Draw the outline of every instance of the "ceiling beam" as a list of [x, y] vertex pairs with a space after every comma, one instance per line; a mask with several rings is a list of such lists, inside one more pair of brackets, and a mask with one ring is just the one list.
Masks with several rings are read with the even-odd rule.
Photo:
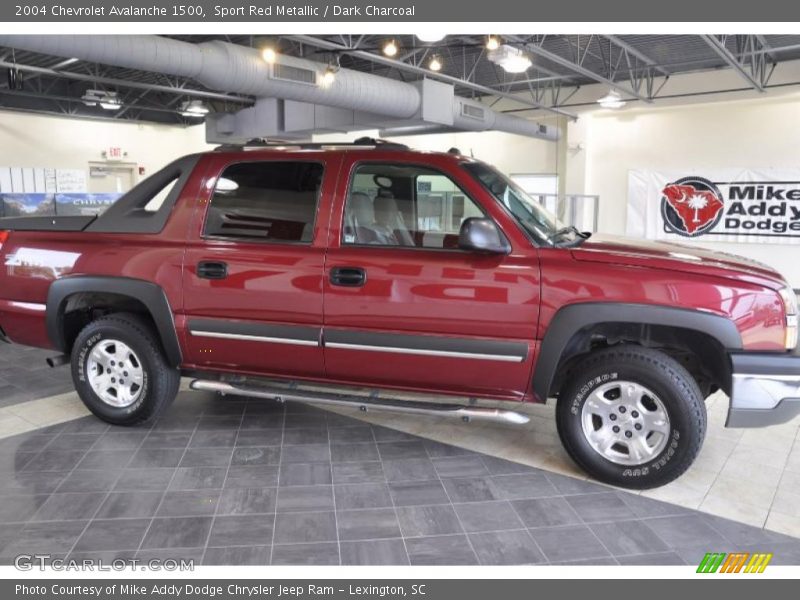
[[772, 49], [765, 36], [764, 35], [756, 34], [755, 37], [761, 46], [764, 51], [764, 54], [769, 57], [770, 60], [776, 60], [776, 56], [772, 53]]
[[379, 64], [433, 79], [437, 79], [458, 86], [476, 91], [486, 95], [508, 99], [530, 107], [555, 113], [573, 119], [577, 119], [577, 114], [555, 107], [546, 105], [512, 94], [502, 92], [486, 86], [467, 81], [438, 72], [433, 72], [428, 69], [406, 63], [369, 52], [359, 50], [355, 50], [339, 44], [307, 35], [292, 35], [287, 37], [297, 42], [318, 47], [319, 48], [343, 53]]
[[615, 35], [604, 35], [604, 37], [633, 56], [660, 73], [665, 76], [669, 76], [670, 74], [667, 70], [657, 64], [656, 61]]
[[619, 83], [605, 77], [578, 64], [567, 58], [561, 56], [543, 48], [540, 44], [532, 43], [526, 43], [525, 48], [530, 52], [575, 72], [599, 83], [602, 83], [620, 92], [634, 97], [639, 100], [652, 104], [653, 100], [647, 96], [643, 95], [631, 87]]
[[[121, 110], [115, 111], [98, 112], [96, 116], [111, 119], [119, 118], [125, 114], [129, 109], [136, 109], [160, 113], [170, 114], [177, 117], [180, 116], [180, 111], [176, 109], [167, 109], [156, 106], [141, 105], [136, 103], [145, 94], [141, 94], [132, 102], [124, 102], [119, 105]], [[51, 102], [61, 102], [78, 105], [85, 105], [84, 99], [77, 97], [73, 97], [60, 95], [42, 94], [31, 92], [15, 90], [0, 90], [0, 97], [5, 96], [13, 96], [34, 99]]]
[[40, 75], [74, 80], [111, 86], [140, 89], [222, 101], [227, 101], [240, 104], [250, 105], [254, 103], [252, 99], [247, 97], [189, 88], [182, 88], [163, 85], [151, 84], [120, 79], [96, 76], [27, 65], [0, 60], [0, 67], [15, 69]]
[[762, 83], [757, 80], [747, 69], [727, 48], [724, 42], [714, 35], [702, 35], [701, 37], [717, 55], [735, 71], [757, 91], [763, 93], [765, 90]]

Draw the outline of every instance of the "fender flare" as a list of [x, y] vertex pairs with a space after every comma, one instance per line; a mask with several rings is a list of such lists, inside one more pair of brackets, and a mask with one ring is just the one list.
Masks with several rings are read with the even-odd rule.
[[56, 349], [67, 353], [67, 346], [62, 325], [63, 314], [68, 298], [77, 293], [110, 293], [131, 298], [143, 303], [150, 313], [158, 333], [168, 361], [171, 366], [177, 367], [183, 362], [172, 310], [164, 290], [156, 284], [147, 281], [124, 277], [106, 276], [73, 276], [54, 281], [49, 288], [46, 307], [46, 328], [48, 336]]
[[697, 331], [708, 335], [715, 339], [727, 350], [740, 350], [742, 346], [741, 336], [733, 321], [725, 317], [697, 310], [656, 305], [608, 302], [591, 302], [568, 305], [558, 310], [548, 326], [541, 344], [533, 378], [532, 388], [535, 395], [543, 402], [547, 399], [563, 353], [572, 337], [587, 326], [609, 322], [658, 325]]

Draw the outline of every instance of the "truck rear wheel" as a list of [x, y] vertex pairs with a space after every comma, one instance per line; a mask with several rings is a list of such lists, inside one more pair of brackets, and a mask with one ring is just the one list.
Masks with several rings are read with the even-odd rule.
[[558, 432], [565, 449], [576, 463], [592, 476], [605, 483], [627, 488], [642, 489], [661, 486], [677, 478], [689, 468], [701, 449], [706, 429], [706, 413], [701, 391], [693, 378], [680, 364], [662, 352], [636, 346], [622, 346], [597, 351], [580, 362], [566, 378], [568, 382], [560, 394], [556, 411]]
[[157, 336], [147, 321], [133, 314], [120, 313], [107, 316], [91, 322], [79, 333], [71, 354], [72, 375], [75, 387], [82, 400], [89, 410], [104, 421], [117, 425], [132, 425], [148, 421], [169, 406], [177, 394], [180, 383], [180, 372], [168, 365]]

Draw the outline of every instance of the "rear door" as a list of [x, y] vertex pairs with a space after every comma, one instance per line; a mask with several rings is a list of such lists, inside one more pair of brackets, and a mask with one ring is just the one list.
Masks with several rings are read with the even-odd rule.
[[[326, 370], [329, 378], [348, 382], [496, 397], [519, 398], [527, 391], [536, 347], [535, 336], [539, 308], [540, 288], [538, 257], [535, 249], [499, 208], [480, 201], [481, 188], [449, 160], [437, 167], [435, 155], [422, 164], [418, 157], [394, 157], [388, 152], [367, 161], [345, 157], [332, 221], [324, 287]], [[458, 233], [464, 219], [484, 215], [494, 219], [515, 247], [509, 256], [488, 255], [464, 251], [458, 248]]]
[[338, 171], [338, 157], [321, 154], [304, 155], [275, 153], [257, 158], [243, 154], [216, 158], [211, 172], [219, 175], [210, 180], [199, 204], [185, 256], [184, 279], [185, 344], [188, 350], [188, 361], [197, 367], [258, 374], [318, 378], [324, 375], [321, 341], [322, 315], [322, 283], [328, 214]]

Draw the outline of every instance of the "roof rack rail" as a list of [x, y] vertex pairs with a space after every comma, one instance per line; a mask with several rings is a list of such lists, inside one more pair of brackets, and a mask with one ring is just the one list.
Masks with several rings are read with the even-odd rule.
[[410, 150], [407, 145], [402, 144], [382, 139], [367, 137], [362, 137], [350, 142], [327, 142], [321, 143], [299, 142], [275, 141], [265, 140], [261, 138], [254, 138], [242, 144], [224, 144], [216, 147], [213, 151], [239, 151], [249, 148], [289, 147], [303, 149], [321, 149], [335, 147], [368, 147], [379, 148], [385, 150]]

